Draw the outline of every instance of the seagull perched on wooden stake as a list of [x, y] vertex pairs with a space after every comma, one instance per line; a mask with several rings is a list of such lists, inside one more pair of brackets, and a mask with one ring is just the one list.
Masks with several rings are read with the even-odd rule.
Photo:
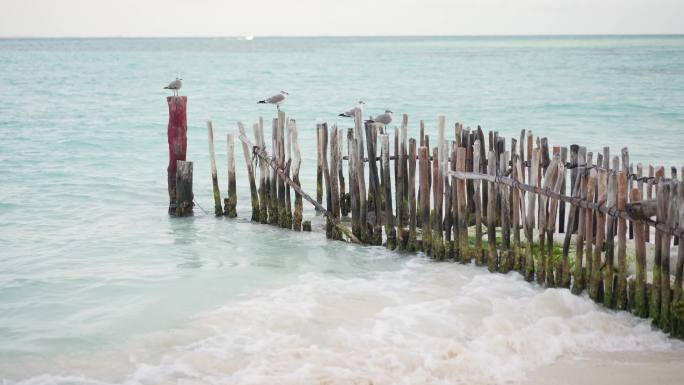
[[257, 102], [259, 104], [275, 104], [279, 112], [279, 106], [283, 103], [284, 103], [289, 94], [288, 92], [284, 91], [279, 91], [281, 92], [268, 98]]
[[182, 81], [184, 79], [176, 77], [175, 81], [170, 82], [168, 86], [164, 87], [164, 89], [169, 89], [173, 91], [174, 92], [174, 96], [178, 96], [179, 91], [182, 87], [183, 84]]
[[363, 112], [363, 108], [365, 104], [365, 102], [363, 101], [359, 101], [357, 105], [351, 109], [345, 112], [338, 115], [338, 116], [345, 117], [355, 117], [355, 114], [358, 109], [362, 114]]
[[384, 125], [387, 125], [392, 122], [392, 120], [393, 112], [390, 110], [386, 110], [385, 113], [381, 114], [374, 118], [372, 118], [366, 121], [380, 123]]

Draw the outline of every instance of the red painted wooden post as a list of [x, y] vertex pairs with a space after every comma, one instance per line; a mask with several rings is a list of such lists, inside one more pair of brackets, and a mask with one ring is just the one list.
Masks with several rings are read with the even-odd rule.
[[167, 99], [169, 110], [169, 119], [167, 132], [169, 149], [169, 164], [167, 170], [169, 201], [169, 209], [168, 211], [170, 215], [175, 215], [176, 211], [176, 176], [177, 160], [186, 161], [187, 139], [187, 119], [186, 114], [187, 96], [169, 96]]

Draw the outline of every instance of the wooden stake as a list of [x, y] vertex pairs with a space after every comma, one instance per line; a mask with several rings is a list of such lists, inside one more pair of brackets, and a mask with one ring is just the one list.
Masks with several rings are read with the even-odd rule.
[[[496, 220], [497, 186], [493, 183], [488, 183], [488, 197], [489, 197], [487, 214], [488, 230], [488, 246], [489, 244], [487, 262], [489, 271], [494, 272], [498, 270], [498, 259], [496, 245], [496, 232], [495, 228], [496, 224]], [[493, 151], [489, 151], [488, 156], [488, 174], [491, 176], [496, 176], [496, 153]]]
[[[332, 162], [330, 167], [331, 171], [329, 172], [330, 176], [331, 206], [333, 217], [339, 221], [340, 215], [340, 201], [338, 173], [340, 160], [340, 154], [338, 142], [339, 137], [338, 132], [337, 125], [333, 124], [330, 138], [331, 140], [331, 156]], [[341, 239], [341, 234], [334, 229], [332, 230], [332, 239]]]
[[[613, 308], [617, 305], [614, 299], [614, 289], [613, 285], [614, 277], [614, 235], [616, 231], [617, 223], [617, 218], [612, 216], [606, 216], [607, 226], [604, 246], [605, 256], [604, 273], [603, 282], [604, 292], [603, 301], [605, 306], [609, 308]], [[617, 206], [618, 194], [618, 185], [617, 174], [613, 171], [608, 174], [607, 207], [614, 208]]]
[[322, 124], [317, 124], [317, 162], [316, 185], [316, 201], [321, 205], [323, 198], [323, 176], [322, 161], [323, 149], [320, 147], [322, 143], [321, 134]]
[[[649, 302], [650, 309], [649, 314], [657, 326], [660, 321], [661, 295], [662, 271], [661, 263], [662, 255], [662, 232], [656, 229], [655, 236], [655, 248], [652, 272], [652, 288], [651, 292], [652, 296]], [[666, 201], [667, 195], [661, 190], [665, 183], [661, 181], [664, 176], [664, 170], [661, 165], [656, 171], [655, 184], [657, 186], [656, 193], [658, 204], [656, 219], [661, 223], [666, 222], [667, 208]]]
[[379, 135], [382, 148], [381, 154], [383, 171], [383, 187], [385, 203], [385, 232], [387, 235], [387, 240], [386, 247], [391, 250], [396, 249], [396, 233], [393, 222], [392, 195], [390, 177], [389, 154], [389, 137], [387, 134]]
[[359, 204], [360, 238], [363, 243], [367, 243], [370, 239], [368, 229], [368, 223], [367, 216], [368, 212], [367, 201], [367, 192], [365, 182], [365, 175], [364, 170], [365, 166], [364, 161], [364, 137], [361, 113], [359, 109], [355, 109], [355, 119], [354, 138], [357, 146], [356, 155], [357, 159], [355, 163], [356, 181], [359, 190], [358, 194], [359, 200]]
[[418, 247], [416, 231], [416, 224], [417, 212], [415, 192], [416, 157], [416, 141], [412, 137], [409, 141], [408, 174], [409, 178], [408, 187], [409, 221], [409, 239], [407, 247], [407, 251], [418, 251]]
[[186, 116], [187, 96], [168, 96], [167, 101], [169, 112], [169, 118], [167, 132], [169, 151], [169, 161], [167, 169], [167, 177], [169, 200], [169, 206], [168, 211], [169, 215], [175, 215], [178, 211], [178, 203], [176, 187], [177, 173], [177, 161], [186, 161], [187, 145], [187, 118]]
[[[457, 216], [456, 218], [458, 230], [458, 242], [460, 259], [464, 263], [469, 263], [471, 259], [471, 253], [469, 252], [468, 231], [468, 221], [466, 212], [467, 208], [466, 201], [466, 184], [464, 179], [459, 179], [455, 181], [457, 189], [456, 191], [457, 207]], [[466, 171], [466, 150], [464, 147], [457, 147], [456, 152], [456, 171]], [[484, 264], [481, 240], [481, 228], [479, 231], [479, 254], [476, 253], [476, 261], [480, 264]], [[476, 233], [476, 243], [478, 236]], [[476, 252], [478, 251], [476, 244]]]
[[[251, 220], [257, 222], [259, 221], [259, 202], [258, 195], [257, 191], [253, 165], [251, 161], [251, 149], [244, 144], [242, 145], [249, 178], [251, 198], [252, 208], [252, 213]], [[246, 136], [245, 130], [241, 121], [237, 123], [240, 135]]]
[[225, 201], [225, 215], [231, 218], [237, 217], [236, 206], [237, 201], [236, 184], [235, 155], [234, 156], [235, 148], [234, 134], [227, 134], [227, 159], [228, 191], [228, 195]]
[[[532, 281], [535, 272], [534, 265], [534, 248], [533, 235], [535, 212], [536, 194], [528, 191], [527, 196], [528, 200], [527, 204], [526, 223], [526, 232], [525, 232], [528, 245], [527, 250], [527, 256], [525, 266], [525, 279], [528, 281]], [[539, 150], [531, 148], [533, 140], [531, 138], [531, 132], [528, 133], [528, 149], [531, 154], [529, 158], [531, 161], [531, 167], [529, 175], [529, 185], [536, 187], [537, 185], [539, 170]]]
[[[272, 225], [278, 225], [279, 221], [278, 220], [278, 183], [277, 168], [271, 168], [271, 174], [269, 178], [269, 215], [268, 222]], [[277, 159], [278, 146], [277, 143], [278, 121], [277, 119], [273, 119], [272, 124], [272, 147], [274, 159]]]
[[374, 212], [373, 219], [373, 227], [372, 238], [370, 243], [374, 245], [382, 245], [382, 239], [381, 227], [382, 221], [382, 203], [380, 181], [376, 158], [377, 154], [376, 140], [377, 136], [377, 123], [366, 122], [365, 130], [366, 134], [366, 142], [369, 160], [369, 194], [371, 194], [372, 200], [368, 206]]
[[[596, 236], [594, 246], [594, 255], [592, 259], [592, 268], [590, 285], [589, 290], [589, 296], [597, 302], [600, 300], [599, 293], [599, 286], [602, 278], [601, 265], [601, 256], [603, 248], [603, 244], [605, 237], [605, 226], [606, 214], [600, 211], [596, 213], [597, 218], [596, 231]], [[598, 197], [597, 202], [599, 205], [607, 203], [607, 171], [604, 169], [599, 169], [597, 180], [598, 188]]]
[[[258, 192], [259, 196], [259, 203], [260, 207], [259, 218], [260, 223], [264, 224], [268, 223], [268, 211], [269, 193], [268, 188], [269, 184], [268, 179], [268, 164], [261, 159], [258, 160], [260, 173], [259, 186]], [[265, 148], [265, 142], [263, 128], [263, 119], [259, 117], [259, 122], [254, 124], [253, 128], [256, 144], [262, 148]]]
[[[645, 225], [641, 223], [635, 223], [635, 236], [634, 240], [635, 244], [636, 262], [636, 274], [635, 291], [633, 311], [635, 315], [644, 318], [648, 316], [647, 297], [646, 285], [647, 281], [645, 237]], [[636, 188], [631, 191], [631, 197], [633, 202], [637, 201], [641, 201], [642, 197], [640, 190]]]
[[[500, 262], [499, 271], [506, 273], [512, 269], [513, 265], [513, 255], [510, 246], [510, 226], [511, 222], [510, 197], [509, 186], [500, 183], [499, 188], [501, 199], [501, 231]], [[499, 175], [506, 175], [508, 170], [509, 164], [510, 152], [506, 151], [501, 154], [499, 165], [500, 168]]]
[[214, 142], [213, 137], [213, 126], [211, 121], [207, 121], [208, 137], [208, 141], [210, 160], [211, 168], [212, 184], [214, 201], [215, 205], [215, 216], [223, 216], [223, 210], [221, 202], [221, 196], [218, 184], [217, 169], [216, 165], [215, 152]]
[[175, 215], [179, 217], [193, 216], [194, 197], [193, 190], [193, 162], [178, 160], [176, 167], [176, 178], [175, 189], [177, 204], [175, 208]]
[[[575, 263], [573, 276], [574, 282], [572, 289], [572, 294], [579, 294], [585, 289], [585, 283], [583, 266], [583, 252], [584, 248], [585, 220], [584, 218], [585, 210], [574, 206], [570, 213], [568, 225], [577, 229], [575, 253]], [[573, 197], [578, 198], [581, 200], [586, 200], [587, 182], [588, 175], [586, 167], [587, 156], [585, 147], [579, 147], [577, 157], [577, 164], [580, 171], [576, 173], [576, 178], [573, 190]], [[571, 237], [570, 231], [565, 236], [563, 248], [563, 253], [564, 259], [567, 259]]]
[[426, 146], [422, 146], [419, 150], [420, 168], [420, 190], [422, 202], [421, 203], [422, 241], [422, 249], [426, 254], [430, 254], [432, 246], [431, 240], [432, 234], [430, 219], [430, 186], [428, 176], [430, 173], [430, 166], [429, 162], [428, 149]]
[[[292, 168], [293, 182], [299, 189], [301, 186], [299, 175], [301, 164], [301, 154], [298, 139], [298, 129], [294, 120], [290, 120], [291, 128], [291, 136], [293, 148], [293, 159]], [[293, 188], [295, 191], [294, 210], [293, 217], [293, 230], [298, 231], [302, 230], [303, 208], [302, 195], [297, 190]]]
[[[668, 233], [663, 233], [661, 237], [662, 246], [661, 265], [661, 287], [662, 293], [661, 297], [660, 328], [666, 333], [670, 332], [671, 324], [671, 316], [670, 311], [672, 303], [671, 302], [672, 297], [671, 293], [670, 258], [670, 250], [672, 242], [672, 236]], [[658, 221], [665, 221], [670, 228], [675, 228], [677, 220], [677, 207], [676, 203], [677, 191], [677, 182], [668, 182], [663, 185], [664, 189], [663, 194], [664, 200], [658, 199], [658, 207], [660, 211], [660, 206], [664, 206], [665, 218], [658, 218]]]
[[[617, 220], [618, 250], [618, 275], [616, 299], [616, 307], [621, 310], [627, 310], [627, 276], [628, 276], [626, 256], [626, 235], [627, 229], [625, 220], [621, 218]], [[617, 203], [617, 209], [621, 211], [625, 211], [627, 200], [627, 189], [628, 191], [627, 174], [624, 170], [617, 173], [618, 192]]]

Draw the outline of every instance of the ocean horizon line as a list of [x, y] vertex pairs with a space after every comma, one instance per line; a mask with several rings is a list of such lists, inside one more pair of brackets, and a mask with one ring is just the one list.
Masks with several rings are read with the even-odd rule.
[[263, 39], [292, 39], [309, 38], [313, 39], [320, 38], [428, 38], [544, 38], [589, 38], [594, 37], [598, 38], [605, 37], [683, 37], [684, 33], [635, 33], [613, 34], [600, 34], [590, 33], [584, 34], [581, 33], [577, 34], [452, 34], [444, 35], [440, 34], [410, 35], [297, 35], [220, 35], [176, 36], [81, 36], [71, 36], [67, 35], [61, 36], [0, 36], [0, 40], [63, 40], [67, 39], [76, 40], [119, 39], [124, 40], [147, 39], [151, 40], [178, 39], [243, 39], [247, 37]]

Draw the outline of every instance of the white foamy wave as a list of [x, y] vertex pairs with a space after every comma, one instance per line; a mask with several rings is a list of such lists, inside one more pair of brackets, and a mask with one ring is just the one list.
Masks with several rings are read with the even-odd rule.
[[247, 384], [495, 384], [520, 382], [531, 369], [554, 362], [557, 358], [597, 351], [681, 349], [681, 343], [670, 340], [663, 334], [652, 330], [648, 324], [625, 313], [608, 312], [588, 300], [561, 289], [544, 290], [530, 286], [516, 274], [505, 275], [491, 274], [472, 266], [410, 262], [403, 271], [380, 273], [369, 278], [342, 279], [318, 274], [303, 274], [299, 283], [252, 297], [199, 316], [190, 328], [193, 332], [166, 332], [147, 342], [131, 356], [132, 371], [124, 381], [131, 384], [174, 383]]

